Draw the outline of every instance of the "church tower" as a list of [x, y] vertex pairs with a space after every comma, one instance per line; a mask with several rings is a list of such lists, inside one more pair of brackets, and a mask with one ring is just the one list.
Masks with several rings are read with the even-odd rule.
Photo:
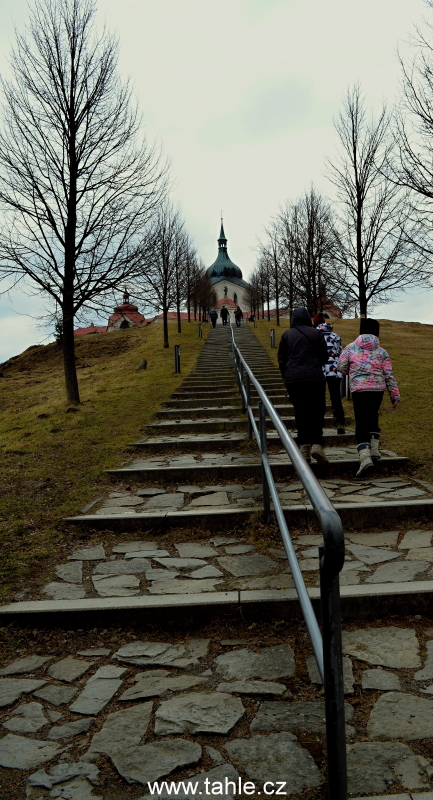
[[218, 239], [218, 254], [216, 260], [207, 270], [207, 276], [210, 278], [217, 297], [216, 309], [225, 304], [228, 308], [234, 307], [238, 304], [246, 309], [247, 299], [245, 296], [245, 290], [249, 288], [249, 284], [243, 280], [241, 269], [229, 258], [227, 247], [227, 239], [224, 231], [223, 220], [221, 217], [221, 224], [220, 235]]

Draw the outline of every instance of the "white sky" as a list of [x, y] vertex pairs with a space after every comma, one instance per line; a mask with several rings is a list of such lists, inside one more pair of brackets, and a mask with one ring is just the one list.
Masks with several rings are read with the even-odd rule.
[[[420, 22], [427, 9], [421, 0], [324, 0], [182, 0], [99, 0], [99, 19], [120, 36], [120, 72], [131, 77], [150, 138], [160, 136], [172, 161], [175, 184], [173, 195], [181, 203], [189, 231], [206, 266], [216, 258], [220, 211], [222, 207], [230, 256], [247, 277], [254, 264], [254, 244], [264, 225], [285, 199], [298, 197], [313, 181], [324, 193], [333, 194], [324, 174], [324, 159], [337, 144], [332, 122], [348, 85], [359, 79], [370, 104], [377, 108], [384, 99], [391, 104], [398, 93], [399, 69], [396, 57], [397, 44], [404, 50], [414, 23]], [[0, 361], [43, 339], [43, 334], [35, 321], [16, 312], [38, 314], [38, 301], [17, 295], [0, 299]], [[375, 309], [375, 315], [396, 319], [432, 322], [433, 291], [407, 295], [395, 303]], [[0, 71], [7, 74], [7, 55], [14, 37], [13, 23], [22, 30], [28, 11], [24, 0], [0, 6]]]

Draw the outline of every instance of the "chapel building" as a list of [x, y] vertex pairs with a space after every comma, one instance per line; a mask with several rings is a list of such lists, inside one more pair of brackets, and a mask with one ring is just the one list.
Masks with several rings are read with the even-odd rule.
[[245, 311], [249, 304], [247, 296], [247, 292], [249, 285], [242, 277], [242, 271], [229, 257], [227, 249], [227, 239], [225, 235], [223, 224], [223, 220], [221, 218], [221, 226], [220, 235], [218, 239], [218, 253], [217, 258], [213, 264], [207, 269], [207, 275], [210, 279], [216, 295], [215, 309], [219, 309], [224, 305], [228, 308], [233, 308], [238, 305]]

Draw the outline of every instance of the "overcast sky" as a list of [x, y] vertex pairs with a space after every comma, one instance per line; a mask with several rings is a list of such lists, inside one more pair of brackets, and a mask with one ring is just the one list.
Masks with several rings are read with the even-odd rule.
[[[331, 196], [333, 191], [324, 174], [324, 158], [337, 147], [333, 123], [348, 85], [359, 80], [370, 104], [376, 109], [384, 99], [391, 104], [398, 95], [400, 74], [396, 56], [397, 46], [407, 52], [410, 33], [428, 11], [421, 0], [327, 0], [184, 0], [99, 0], [99, 20], [120, 36], [120, 73], [131, 78], [150, 138], [160, 137], [171, 160], [175, 182], [173, 197], [181, 203], [188, 229], [206, 266], [216, 258], [220, 208], [223, 212], [230, 256], [247, 277], [254, 264], [253, 246], [264, 225], [285, 199], [298, 197], [312, 183]], [[32, 319], [19, 313], [38, 315], [38, 301], [17, 295], [0, 298], [0, 361], [43, 339], [46, 335]], [[375, 315], [394, 319], [433, 322], [431, 311], [433, 292], [405, 295], [397, 302], [375, 309]], [[7, 75], [7, 56], [14, 38], [14, 24], [22, 30], [29, 10], [25, 0], [15, 0], [0, 7], [0, 71]]]

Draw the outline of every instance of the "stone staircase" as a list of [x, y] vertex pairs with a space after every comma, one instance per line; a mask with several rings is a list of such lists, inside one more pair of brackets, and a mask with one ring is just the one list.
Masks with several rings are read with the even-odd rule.
[[[0, 778], [6, 797], [121, 800], [149, 797], [151, 781], [198, 781], [194, 790], [178, 792], [179, 798], [206, 796], [206, 779], [218, 786], [214, 793], [229, 799], [239, 795], [239, 782], [252, 781], [254, 797], [264, 796], [264, 781], [281, 781], [289, 797], [319, 800], [324, 797], [326, 773], [323, 694], [308, 637], [301, 621], [293, 581], [277, 530], [261, 524], [261, 467], [255, 445], [250, 442], [233, 371], [229, 328], [220, 326], [210, 331], [195, 368], [132, 447], [136, 457], [129, 466], [108, 471], [112, 490], [78, 515], [65, 520], [71, 543], [68, 559], [53, 565], [51, 581], [0, 609], [3, 668], [0, 672]], [[432, 531], [433, 488], [405, 474], [406, 458], [385, 450], [373, 476], [361, 482], [354, 481], [357, 460], [352, 429], [337, 437], [328, 414], [325, 438], [329, 468], [312, 467], [342, 518], [346, 529], [346, 560], [341, 577], [349, 785], [350, 797], [391, 796], [394, 800], [433, 799], [433, 622], [430, 618], [433, 562]], [[270, 462], [312, 603], [318, 608], [318, 544], [322, 541], [309, 502], [272, 428], [268, 429]], [[293, 428], [293, 413], [278, 372], [252, 331], [245, 325], [234, 332], [238, 346], [289, 428]], [[161, 786], [154, 796], [169, 797], [171, 787]], [[18, 631], [33, 628], [33, 636], [24, 640]]]

